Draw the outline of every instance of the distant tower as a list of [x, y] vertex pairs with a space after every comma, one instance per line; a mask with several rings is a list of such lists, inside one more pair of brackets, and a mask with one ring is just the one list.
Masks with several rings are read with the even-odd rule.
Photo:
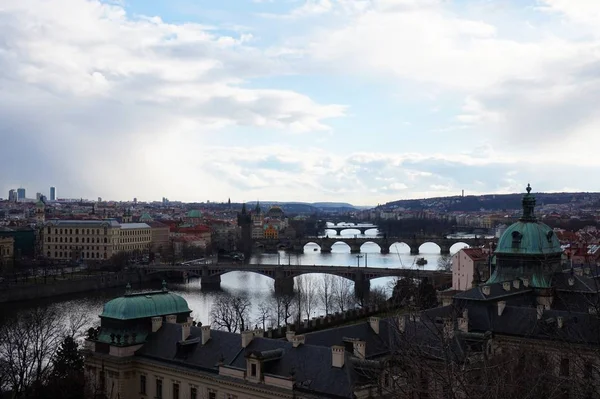
[[42, 196], [42, 194], [38, 192], [37, 194], [36, 192], [36, 200], [39, 201], [41, 200]]
[[461, 196], [464, 197], [464, 190], [463, 188]]
[[50, 188], [50, 201], [56, 201], [56, 187], [52, 186]]
[[228, 200], [228, 208], [231, 209], [231, 201], [229, 197]]
[[26, 192], [25, 188], [21, 188], [23, 187], [17, 189], [17, 200], [20, 201], [25, 199], [26, 197]]
[[17, 200], [17, 191], [13, 189], [12, 189], [10, 190], [9, 191], [9, 196], [8, 198], [10, 202], [16, 202]]
[[251, 216], [247, 211], [245, 202], [242, 206], [241, 213], [238, 213], [237, 220], [238, 225], [241, 230], [240, 241], [238, 245], [238, 249], [242, 251], [248, 258], [252, 251], [252, 238], [251, 234], [252, 230], [252, 224], [253, 224]]
[[43, 224], [45, 221], [45, 205], [42, 199], [40, 198], [37, 202], [36, 204], [35, 213], [36, 222], [39, 224]]
[[134, 205], [137, 205], [137, 198], [134, 198], [133, 201]]

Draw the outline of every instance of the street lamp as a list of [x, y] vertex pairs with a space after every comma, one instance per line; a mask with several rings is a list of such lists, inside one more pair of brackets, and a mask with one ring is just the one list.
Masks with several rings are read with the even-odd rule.
[[357, 258], [357, 267], [360, 267], [360, 258], [364, 257], [362, 256], [364, 255], [360, 255], [360, 254], [356, 256]]

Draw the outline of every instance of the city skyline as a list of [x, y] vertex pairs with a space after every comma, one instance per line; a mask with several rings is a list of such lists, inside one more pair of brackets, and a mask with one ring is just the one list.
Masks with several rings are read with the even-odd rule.
[[303, 202], [327, 201], [369, 205], [401, 199], [467, 194], [518, 193], [527, 181], [535, 182], [535, 191], [600, 191], [600, 185], [588, 178], [600, 170], [595, 151], [600, 140], [594, 133], [600, 122], [594, 112], [600, 83], [594, 70], [600, 58], [593, 49], [600, 43], [600, 3], [551, 0], [519, 1], [306, 0], [298, 1], [233, 0], [227, 4], [182, 0], [161, 4], [140, 1], [26, 0], [2, 3], [0, 33], [5, 39], [0, 45], [0, 121], [0, 157], [6, 165], [0, 177], [1, 196], [24, 185], [30, 194], [56, 186], [62, 198], [98, 198], [157, 200], [165, 196], [186, 202], [236, 198], [240, 202], [263, 198]]

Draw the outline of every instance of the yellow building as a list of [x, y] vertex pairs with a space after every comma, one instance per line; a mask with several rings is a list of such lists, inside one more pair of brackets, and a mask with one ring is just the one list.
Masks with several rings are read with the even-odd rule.
[[5, 264], [12, 261], [14, 254], [14, 237], [0, 237], [0, 264]]
[[48, 259], [61, 261], [70, 260], [107, 260], [119, 252], [130, 252], [149, 248], [151, 241], [151, 227], [144, 223], [130, 223], [120, 224], [115, 220], [53, 220], [46, 223], [43, 230], [43, 253]]
[[118, 252], [123, 252], [144, 251], [149, 249], [151, 244], [152, 234], [151, 227], [145, 223], [124, 223], [120, 225]]
[[279, 233], [277, 229], [272, 225], [267, 225], [264, 231], [264, 238], [269, 239], [278, 239]]

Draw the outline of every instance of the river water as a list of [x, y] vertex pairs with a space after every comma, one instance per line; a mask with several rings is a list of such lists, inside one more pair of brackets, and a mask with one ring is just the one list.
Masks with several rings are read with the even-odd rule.
[[[379, 246], [373, 243], [364, 243], [358, 256], [350, 253], [350, 246], [340, 242], [333, 245], [331, 253], [322, 254], [317, 244], [307, 244], [303, 254], [291, 254], [281, 251], [277, 254], [260, 254], [252, 257], [249, 263], [284, 264], [321, 265], [402, 268], [417, 268], [415, 262], [417, 258], [424, 257], [429, 263], [420, 269], [436, 269], [441, 250], [436, 244], [426, 243], [421, 246], [420, 255], [412, 256], [408, 245], [400, 243], [391, 245], [389, 254], [381, 254]], [[171, 282], [168, 286], [169, 290], [182, 296], [187, 300], [195, 320], [207, 325], [212, 304], [222, 295], [235, 295], [244, 294], [250, 296], [255, 312], [258, 304], [269, 299], [273, 289], [273, 279], [249, 272], [232, 272], [222, 276], [220, 292], [201, 290], [201, 283], [199, 279], [191, 279], [185, 282]], [[14, 315], [34, 307], [54, 307], [66, 318], [70, 313], [87, 314], [95, 325], [99, 323], [99, 315], [105, 302], [124, 293], [124, 288], [115, 288], [102, 291], [96, 291], [16, 304], [0, 304], [0, 315], [5, 316]], [[369, 230], [362, 236], [358, 230], [343, 230], [341, 237], [377, 237], [377, 230]], [[380, 278], [371, 281], [371, 287], [381, 287], [390, 293], [393, 278]], [[456, 252], [467, 244], [455, 244], [451, 249], [451, 253]], [[151, 286], [139, 287], [144, 289], [160, 288], [159, 283]], [[312, 273], [310, 278], [318, 280], [322, 275]], [[317, 316], [323, 312], [318, 308], [313, 315]], [[331, 238], [336, 231], [326, 231]]]

